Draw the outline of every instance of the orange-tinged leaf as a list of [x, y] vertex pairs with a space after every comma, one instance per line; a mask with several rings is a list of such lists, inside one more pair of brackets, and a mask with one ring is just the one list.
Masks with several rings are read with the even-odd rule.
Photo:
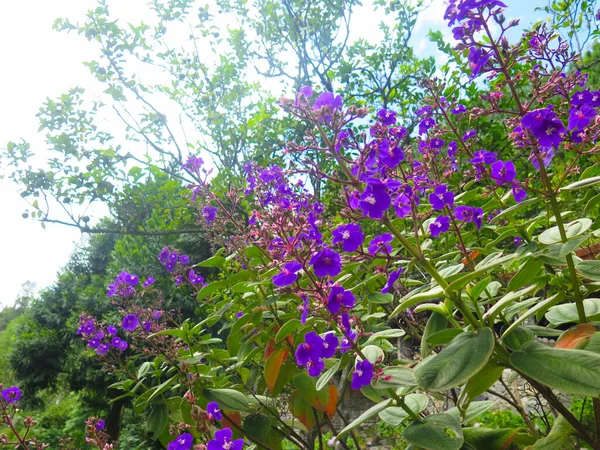
[[267, 343], [265, 347], [264, 356], [264, 360], [267, 361], [271, 355], [272, 355], [275, 350], [275, 347], [276, 343], [274, 339], [270, 339]]
[[579, 348], [582, 344], [586, 343], [597, 330], [595, 325], [591, 323], [587, 323], [581, 324], [572, 327], [564, 333], [561, 336], [555, 345], [555, 348], [570, 349]]
[[325, 387], [319, 391], [316, 391], [316, 396], [314, 400], [311, 404], [314, 408], [320, 411], [326, 411], [327, 407], [329, 403], [329, 389]]
[[292, 413], [308, 430], [315, 426], [316, 423], [313, 409], [300, 395], [298, 390], [296, 390], [291, 394], [292, 406]]
[[335, 385], [332, 384], [328, 386], [329, 392], [329, 401], [328, 403], [325, 411], [330, 418], [332, 418], [335, 414], [338, 401], [339, 397], [339, 394], [337, 389]]
[[238, 412], [224, 411], [227, 417], [224, 417], [222, 423], [223, 427], [234, 428], [234, 424], [238, 426], [241, 426], [242, 422], [240, 413]]
[[472, 263], [480, 254], [481, 253], [477, 250], [475, 250], [469, 253], [469, 257], [467, 260], [467, 257], [463, 258], [461, 262], [465, 265], [468, 265], [469, 263], [468, 259], [470, 259]]
[[288, 355], [288, 351], [284, 348], [279, 348], [272, 353], [267, 360], [265, 364], [264, 373], [266, 384], [270, 391], [274, 391], [273, 390], [275, 386], [282, 366], [284, 362]]

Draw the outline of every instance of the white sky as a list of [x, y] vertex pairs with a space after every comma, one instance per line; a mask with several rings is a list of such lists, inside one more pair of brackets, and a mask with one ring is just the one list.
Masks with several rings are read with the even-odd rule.
[[[43, 0], [13, 1], [0, 1], [0, 59], [3, 63], [0, 75], [0, 147], [5, 147], [9, 140], [17, 141], [22, 137], [29, 141], [39, 156], [44, 158], [44, 137], [37, 132], [38, 122], [35, 115], [47, 97], [56, 97], [77, 85], [94, 88], [97, 84], [81, 62], [96, 58], [97, 54], [93, 46], [82, 36], [52, 31], [52, 25], [56, 17], [68, 17], [73, 22], [81, 21], [87, 10], [96, 6], [95, 0]], [[81, 235], [76, 229], [57, 225], [48, 225], [44, 231], [38, 222], [20, 217], [27, 205], [19, 195], [16, 187], [10, 180], [0, 180], [0, 238], [3, 254], [0, 258], [0, 306], [13, 304], [23, 284], [29, 280], [35, 282], [39, 288], [50, 285], [54, 280], [57, 272], [67, 261]], [[432, 54], [423, 37], [429, 28], [440, 28], [449, 31], [443, 21], [443, 0], [434, 0], [434, 6], [421, 18], [417, 27], [421, 36], [415, 42], [415, 49]], [[372, 36], [381, 18], [369, 7], [370, 1], [364, 1], [365, 6], [354, 14], [354, 25], [361, 37]], [[129, 15], [134, 22], [140, 20], [140, 12], [147, 11], [146, 0], [121, 0], [110, 3], [113, 13]], [[519, 15], [527, 8], [532, 13], [534, 3], [539, 4], [539, 0], [525, 6], [519, 1]], [[508, 0], [508, 6], [517, 6], [517, 0]]]

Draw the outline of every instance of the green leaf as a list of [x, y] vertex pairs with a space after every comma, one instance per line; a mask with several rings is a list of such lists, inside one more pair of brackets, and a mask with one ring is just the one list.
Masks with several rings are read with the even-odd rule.
[[[584, 233], [594, 222], [588, 218], [581, 218], [569, 223], [564, 226], [567, 239], [570, 239]], [[559, 227], [556, 226], [542, 232], [537, 238], [540, 243], [549, 245], [552, 244], [561, 243], [562, 239], [560, 234]]]
[[527, 295], [533, 294], [538, 289], [536, 285], [532, 285], [515, 292], [511, 292], [506, 294], [483, 315], [484, 320], [492, 319], [505, 308], [515, 301]]
[[467, 381], [463, 390], [464, 393], [470, 401], [487, 391], [499, 379], [503, 372], [504, 368], [493, 361], [489, 361], [483, 368]]
[[271, 419], [265, 415], [259, 414], [254, 414], [246, 417], [243, 423], [243, 428], [246, 434], [264, 443], [267, 440], [271, 426]]
[[393, 300], [393, 295], [388, 293], [382, 294], [384, 293], [372, 293], [367, 296], [367, 298], [370, 303], [377, 304], [384, 304], [391, 303]]
[[414, 371], [415, 377], [421, 387], [427, 390], [436, 391], [443, 391], [462, 384], [485, 365], [491, 356], [494, 346], [494, 336], [492, 330], [488, 328], [478, 329], [477, 334], [473, 332], [466, 332], [459, 335], [445, 348], [438, 354], [427, 358], [418, 365]]
[[427, 290], [424, 290], [419, 288], [415, 289], [405, 296], [400, 299], [400, 303], [389, 316], [390, 319], [394, 317], [405, 310], [427, 300], [443, 297], [444, 295], [444, 289], [439, 286], [435, 286]]
[[400, 387], [408, 387], [417, 385], [412, 369], [406, 367], [396, 366], [385, 367], [382, 372], [381, 376], [380, 376], [372, 382], [372, 386], [376, 389], [384, 389]]
[[524, 346], [522, 350], [514, 352], [510, 355], [510, 363], [514, 368], [537, 381], [554, 389], [567, 393], [598, 398], [600, 394], [600, 355], [585, 350], [561, 349], [551, 348], [537, 342], [530, 342]]
[[148, 402], [150, 402], [159, 396], [172, 386], [177, 381], [178, 377], [179, 376], [175, 375], [161, 384], [155, 388], [149, 396], [148, 398]]
[[517, 272], [512, 278], [509, 283], [507, 289], [509, 291], [515, 291], [519, 289], [529, 283], [539, 272], [543, 265], [542, 261], [534, 258], [530, 258], [525, 261]]
[[531, 205], [540, 201], [540, 198], [530, 198], [514, 205], [504, 210], [492, 218], [491, 223], [497, 222], [504, 217], [512, 214]]
[[423, 358], [429, 355], [430, 351], [429, 337], [437, 332], [444, 330], [447, 327], [448, 321], [445, 316], [437, 312], [433, 312], [427, 322], [423, 335], [421, 343], [421, 354]]
[[[410, 416], [408, 414], [402, 407], [393, 406], [379, 412], [379, 417], [385, 422], [393, 426], [397, 426]], [[429, 403], [428, 397], [422, 394], [411, 394], [403, 398], [404, 399], [406, 406], [412, 410], [415, 414], [419, 414], [426, 409]]]
[[223, 268], [225, 264], [227, 261], [225, 257], [215, 255], [200, 263], [196, 264], [196, 266], [203, 267], [210, 267]]
[[394, 399], [387, 399], [375, 405], [370, 408], [364, 412], [357, 418], [340, 431], [337, 436], [337, 439], [344, 434], [353, 429], [359, 425], [387, 408], [391, 403]]
[[370, 344], [380, 339], [395, 338], [401, 337], [405, 335], [404, 330], [400, 329], [386, 329], [388, 330], [383, 330], [375, 333], [371, 335], [364, 345]]
[[562, 191], [571, 191], [578, 190], [590, 187], [595, 185], [600, 184], [600, 176], [595, 176], [597, 177], [592, 177], [577, 181], [559, 189]]
[[409, 442], [414, 445], [427, 450], [458, 450], [462, 447], [464, 440], [463, 432], [459, 423], [453, 416], [446, 414], [435, 414], [426, 417], [423, 421], [413, 422], [403, 431], [403, 437]]
[[[471, 445], [476, 449], [487, 450], [504, 450], [508, 448], [522, 429], [516, 429], [500, 428], [496, 429], [480, 427], [469, 427], [467, 428], [463, 428], [465, 442]], [[531, 436], [529, 436], [532, 444], [535, 439]]]
[[[549, 309], [545, 315], [545, 318], [553, 325], [559, 325], [567, 323], [574, 323], [579, 322], [579, 317], [577, 312], [576, 303], [569, 303], [567, 304], [558, 305]], [[600, 299], [596, 298], [590, 298], [583, 301], [583, 304], [586, 317], [588, 321], [600, 320]]]
[[478, 401], [470, 403], [466, 410], [461, 412], [458, 407], [449, 408], [445, 413], [454, 416], [460, 423], [468, 423], [472, 421], [489, 410], [493, 409], [496, 405], [496, 401]]
[[329, 382], [339, 369], [340, 367], [340, 361], [339, 361], [331, 367], [324, 373], [320, 376], [316, 384], [316, 390], [319, 391], [323, 389]]
[[428, 342], [431, 345], [444, 345], [450, 343], [455, 337], [464, 332], [464, 330], [455, 328], [450, 328], [438, 332], [433, 334], [429, 337]]
[[513, 260], [519, 257], [518, 253], [513, 253], [503, 256], [498, 252], [490, 255], [475, 266], [475, 271], [467, 273], [467, 274], [449, 284], [446, 289], [449, 291], [460, 291], [472, 280], [481, 276], [493, 268]]
[[317, 393], [316, 384], [312, 377], [310, 377], [306, 371], [299, 371], [294, 375], [293, 380], [294, 385], [298, 390], [300, 395], [307, 403], [311, 404], [315, 403], [317, 397]]
[[533, 444], [532, 450], [561, 450], [571, 447], [571, 436], [574, 431], [572, 427], [562, 415], [559, 415], [554, 424], [549, 434]]
[[222, 409], [234, 411], [248, 411], [249, 407], [249, 402], [246, 396], [242, 393], [236, 390], [230, 389], [205, 389], [203, 392], [205, 397], [210, 401], [214, 401], [218, 403]]
[[535, 315], [539, 313], [542, 314], [548, 310], [552, 306], [562, 301], [565, 296], [565, 292], [560, 292], [538, 303], [532, 308], [529, 309], [510, 325], [508, 329], [507, 329], [500, 338], [503, 339], [528, 318]]
[[595, 281], [600, 281], [600, 260], [582, 260], [575, 264], [577, 272], [578, 272], [585, 278]]
[[291, 319], [283, 324], [280, 329], [277, 333], [275, 337], [275, 342], [278, 343], [285, 339], [288, 336], [293, 334], [301, 325], [301, 321], [297, 319]]
[[368, 345], [361, 350], [366, 359], [373, 364], [377, 363], [383, 360], [384, 356], [384, 352], [380, 347], [373, 345]]
[[521, 326], [519, 326], [507, 335], [502, 338], [502, 343], [511, 350], [515, 351], [520, 349], [527, 343], [534, 339], [534, 335], [533, 331], [528, 328]]
[[153, 406], [146, 423], [146, 430], [150, 433], [152, 433], [155, 440], [161, 435], [168, 426], [168, 406], [164, 403], [160, 403]]

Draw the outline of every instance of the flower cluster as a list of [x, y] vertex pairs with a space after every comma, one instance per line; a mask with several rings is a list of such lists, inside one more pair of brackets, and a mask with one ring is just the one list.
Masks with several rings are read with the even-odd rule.
[[323, 360], [334, 356], [338, 346], [338, 338], [332, 333], [327, 333], [323, 338], [313, 331], [305, 335], [305, 343], [298, 346], [295, 354], [298, 365], [305, 366], [308, 370], [309, 375], [314, 376], [318, 376], [323, 370], [325, 366]]

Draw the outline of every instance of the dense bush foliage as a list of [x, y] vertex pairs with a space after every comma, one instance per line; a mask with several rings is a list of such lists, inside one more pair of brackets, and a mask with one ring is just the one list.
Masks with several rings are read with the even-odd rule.
[[[380, 436], [396, 438], [395, 444], [417, 449], [600, 448], [600, 262], [597, 258], [600, 238], [600, 161], [598, 144], [600, 92], [586, 88], [587, 76], [576, 69], [577, 55], [551, 27], [541, 23], [512, 45], [506, 35], [518, 22], [506, 21], [501, 0], [451, 0], [444, 16], [457, 43], [451, 80], [420, 77], [414, 115], [393, 110], [387, 101], [373, 110], [363, 101], [347, 106], [340, 95], [299, 84], [293, 97], [279, 100], [292, 139], [279, 156], [227, 160], [228, 184], [195, 153], [153, 174], [176, 204], [174, 211], [142, 207], [144, 191], [131, 190], [131, 210], [140, 211], [135, 227], [122, 221], [103, 230], [135, 229], [152, 237], [167, 219], [175, 223], [161, 239], [191, 226], [213, 250], [211, 255], [186, 240], [190, 252], [181, 250], [176, 240], [144, 247], [134, 236], [106, 244], [121, 251], [120, 265], [102, 300], [94, 299], [74, 324], [72, 314], [46, 314], [35, 323], [55, 320], [70, 324], [86, 347], [76, 354], [104, 367], [114, 405], [130, 404], [134, 414], [145, 416], [146, 442], [118, 440], [120, 421], [94, 415], [87, 419], [85, 442], [99, 449], [133, 448], [201, 449], [362, 447], [361, 425], [376, 418]], [[0, 412], [9, 429], [0, 444], [44, 449], [32, 418], [19, 417], [20, 387], [1, 386]], [[33, 349], [13, 364], [36, 392], [63, 362], [52, 359], [50, 372], [36, 373]], [[86, 287], [101, 281], [99, 272], [88, 266], [61, 281], [78, 302], [86, 298]], [[30, 349], [74, 344], [69, 336], [31, 331]], [[374, 404], [349, 420], [341, 409], [346, 398], [359, 392]], [[184, 194], [164, 174], [190, 181]], [[406, 342], [419, 350], [409, 359], [397, 349]], [[148, 181], [149, 198], [166, 193]], [[110, 193], [116, 209], [126, 192]], [[118, 60], [110, 65], [119, 79]], [[328, 87], [326, 70], [320, 84]], [[87, 221], [73, 216], [78, 226]]]

